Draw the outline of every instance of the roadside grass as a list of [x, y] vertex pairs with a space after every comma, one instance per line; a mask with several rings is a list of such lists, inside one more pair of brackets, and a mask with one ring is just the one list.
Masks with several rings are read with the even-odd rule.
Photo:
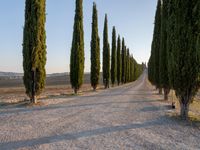
[[[8, 98], [7, 99], [9, 100], [5, 101], [1, 101], [0, 99], [0, 110], [1, 108], [10, 107], [33, 107], [44, 106], [49, 105], [45, 102], [46, 100], [59, 99], [68, 98], [78, 96], [82, 96], [90, 92], [98, 92], [104, 90], [103, 85], [99, 85], [96, 91], [93, 91], [93, 90], [90, 85], [86, 84], [88, 85], [83, 85], [81, 89], [79, 90], [77, 94], [73, 93], [73, 89], [70, 88], [70, 86], [47, 86], [44, 91], [38, 98], [38, 103], [36, 104], [31, 104], [29, 99], [25, 94], [23, 90], [25, 89], [21, 88], [18, 88], [21, 90], [16, 90], [17, 92], [20, 91], [20, 94], [22, 93], [22, 95], [19, 95], [16, 92], [15, 94], [15, 89], [10, 91], [7, 88], [5, 93]], [[15, 95], [13, 99], [11, 98], [11, 94], [14, 95]], [[10, 92], [10, 93], [9, 94], [6, 92]], [[2, 94], [3, 96], [3, 93]]]
[[189, 113], [189, 117], [187, 121], [186, 119], [186, 121], [181, 119], [180, 114], [179, 112], [175, 111], [176, 112], [171, 112], [167, 113], [167, 116], [172, 119], [178, 122], [178, 123], [182, 123], [186, 125], [190, 125], [196, 127], [198, 127], [200, 130], [200, 116], [199, 116], [195, 114], [190, 111]]

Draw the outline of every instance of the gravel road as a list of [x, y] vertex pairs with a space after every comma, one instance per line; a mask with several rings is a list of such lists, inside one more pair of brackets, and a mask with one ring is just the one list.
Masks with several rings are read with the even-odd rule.
[[7, 150], [18, 149], [23, 150], [27, 149], [34, 150], [50, 150], [75, 149], [104, 150], [111, 150], [148, 149], [152, 150], [163, 149], [167, 149], [171, 150], [176, 149], [200, 149], [200, 129], [185, 122], [168, 116], [167, 113], [171, 112], [169, 105], [163, 101], [161, 96], [157, 95], [150, 84], [147, 79], [147, 73], [145, 72], [136, 82], [107, 90], [103, 90], [93, 93], [87, 93], [81, 96], [74, 96], [70, 97], [45, 100], [43, 102], [49, 105], [28, 108], [23, 106], [18, 106], [0, 107], [0, 150]]

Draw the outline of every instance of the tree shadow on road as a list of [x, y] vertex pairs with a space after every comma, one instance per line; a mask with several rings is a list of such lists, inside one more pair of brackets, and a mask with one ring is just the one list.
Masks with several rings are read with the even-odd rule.
[[145, 112], [149, 112], [156, 111], [154, 112], [160, 111], [173, 110], [171, 106], [172, 105], [168, 105], [164, 106], [150, 106], [142, 108], [140, 111]]
[[152, 100], [137, 100], [121, 101], [115, 101], [101, 102], [97, 102], [91, 103], [93, 102], [88, 103], [76, 104], [70, 105], [66, 103], [64, 104], [63, 102], [63, 104], [47, 106], [41, 106], [29, 108], [20, 106], [21, 107], [15, 107], [11, 108], [8, 110], [0, 111], [0, 116], [3, 115], [7, 115], [19, 113], [32, 113], [34, 111], [43, 111], [47, 110], [64, 109], [72, 108], [89, 107], [98, 107], [96, 106], [103, 107], [108, 106], [116, 104], [126, 104], [143, 103], [160, 102], [160, 99], [156, 99]]
[[109, 133], [120, 132], [127, 130], [135, 129], [140, 128], [153, 127], [158, 126], [165, 125], [168, 123], [163, 121], [163, 117], [161, 117], [154, 120], [141, 123], [133, 123], [124, 125], [116, 126], [112, 126], [95, 129], [71, 133], [68, 133], [60, 135], [56, 135], [45, 137], [38, 138], [25, 140], [23, 141], [15, 141], [0, 143], [0, 148], [3, 149], [9, 149], [7, 150], [13, 149], [17, 149], [26, 147], [30, 147], [45, 144], [49, 144], [61, 141], [77, 140], [80, 138], [85, 138], [95, 136], [104, 135]]

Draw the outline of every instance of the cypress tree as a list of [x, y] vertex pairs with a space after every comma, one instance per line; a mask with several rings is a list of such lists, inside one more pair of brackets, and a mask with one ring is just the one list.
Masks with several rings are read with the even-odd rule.
[[121, 72], [122, 74], [121, 69], [122, 71], [121, 65], [122, 67], [121, 60], [121, 41], [120, 36], [118, 36], [117, 45], [117, 78], [118, 86], [121, 82]]
[[134, 81], [132, 80], [133, 72], [132, 57], [134, 56], [130, 55], [130, 82]]
[[151, 50], [151, 54], [148, 64], [148, 78], [150, 82], [154, 85], [156, 85], [155, 80], [155, 52], [153, 46], [154, 48], [154, 42], [155, 44], [154, 40], [152, 43]]
[[199, 76], [200, 70], [200, 31], [199, 21], [200, 15], [200, 9], [199, 0], [186, 0], [182, 1], [178, 0], [175, 0], [175, 5], [176, 9], [174, 9], [175, 19], [174, 17], [175, 27], [175, 38], [176, 40], [173, 45], [172, 54], [174, 56], [172, 61], [174, 66], [172, 68], [174, 69], [173, 74], [173, 87], [178, 98], [181, 106], [180, 112], [183, 119], [187, 119], [188, 117], [189, 105], [192, 101], [193, 98], [197, 92], [200, 86], [200, 80]]
[[117, 64], [116, 55], [117, 57], [116, 52], [116, 31], [115, 27], [113, 27], [112, 36], [112, 53], [111, 68], [111, 81], [113, 86], [114, 86], [116, 78], [117, 70], [117, 65], [116, 67]]
[[74, 90], [74, 92], [76, 95], [83, 82], [84, 72], [84, 40], [83, 21], [83, 10], [82, 6], [83, 0], [76, 0], [76, 7], [74, 21], [74, 26], [73, 31], [74, 29], [73, 36], [72, 45], [71, 49], [70, 66], [70, 79], [71, 85]]
[[168, 64], [167, 41], [167, 29], [168, 15], [167, 10], [168, 12], [168, 0], [162, 0], [162, 15], [161, 28], [161, 32], [160, 55], [159, 61], [160, 80], [160, 84], [161, 86], [164, 90], [164, 99], [167, 100], [168, 100], [168, 95], [170, 91], [170, 86], [168, 74]]
[[131, 59], [131, 81], [134, 81], [134, 59], [132, 54]]
[[127, 83], [127, 47], [125, 45], [125, 53], [124, 60], [125, 58], [125, 63], [124, 76], [124, 82]]
[[41, 93], [45, 86], [46, 70], [45, 72], [46, 56], [46, 36], [45, 27], [46, 17], [45, 13], [46, 9], [46, 1], [44, 0], [35, 0], [29, 1], [31, 0], [26, 0], [25, 9], [25, 21], [23, 37], [23, 63], [24, 75], [23, 79], [26, 91], [26, 94], [29, 96], [32, 103], [37, 103], [37, 96]]
[[175, 47], [175, 44], [174, 43], [176, 42], [175, 35], [176, 31], [175, 30], [175, 24], [176, 18], [175, 20], [176, 13], [175, 15], [176, 6], [175, 8], [176, 4], [175, 5], [176, 1], [172, 0], [169, 0], [168, 4], [167, 8], [168, 6], [168, 11], [167, 16], [168, 14], [167, 26], [166, 24], [167, 28], [167, 49], [168, 65], [167, 63], [168, 67], [168, 75], [170, 86], [172, 89], [173, 87], [174, 80], [173, 78], [174, 74], [174, 70], [176, 70], [172, 67], [175, 67], [174, 63], [173, 59], [174, 61], [174, 56], [172, 52]]
[[130, 69], [131, 65], [130, 62], [131, 64], [131, 58], [130, 60], [131, 55], [130, 57], [130, 52], [128, 48], [128, 82], [130, 82], [130, 78], [131, 68]]
[[107, 13], [105, 16], [104, 26], [103, 37], [103, 81], [105, 88], [109, 88], [110, 78], [110, 48], [108, 40], [108, 26]]
[[93, 3], [93, 9], [92, 26], [92, 35], [91, 39], [92, 37], [91, 44], [91, 86], [92, 86], [94, 90], [96, 90], [98, 83], [99, 85], [100, 69], [100, 41], [98, 33], [98, 16], [97, 12], [96, 5], [97, 4]]
[[125, 60], [126, 55], [125, 44], [124, 37], [122, 40], [122, 77], [121, 81], [123, 85], [125, 82], [125, 65], [126, 61], [125, 63], [126, 58]]
[[142, 73], [143, 71], [143, 66], [144, 65], [140, 64], [137, 63], [136, 75], [136, 79], [138, 79]]
[[126, 59], [126, 82], [129, 82], [129, 68], [130, 70], [129, 66], [130, 68], [129, 55], [129, 49], [127, 48], [126, 54], [127, 52]]
[[130, 82], [134, 81], [132, 79], [132, 68], [133, 70], [132, 61], [132, 55], [130, 55], [129, 60], [130, 60], [130, 64], [129, 69], [130, 67], [129, 71], [130, 69], [129, 74], [129, 82]]
[[127, 47], [125, 45], [125, 83], [127, 83]]
[[138, 65], [135, 59], [134, 60], [134, 81], [137, 80], [138, 72]]
[[133, 57], [134, 61], [134, 82], [137, 78], [137, 63], [135, 59]]
[[155, 54], [154, 59], [154, 64], [155, 62], [154, 67], [154, 79], [156, 87], [159, 89], [159, 94], [162, 94], [162, 88], [160, 84], [160, 72], [159, 68], [160, 70], [159, 64], [160, 66], [160, 49], [161, 45], [160, 47], [161, 30], [161, 0], [158, 0], [156, 13], [155, 20], [154, 34], [153, 41], [153, 47], [152, 47]]
[[148, 63], [148, 79], [153, 85], [152, 72], [152, 53], [151, 53]]

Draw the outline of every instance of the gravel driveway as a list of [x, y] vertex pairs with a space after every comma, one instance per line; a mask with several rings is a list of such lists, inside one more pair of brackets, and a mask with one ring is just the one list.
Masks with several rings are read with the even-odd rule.
[[43, 150], [56, 149], [60, 150], [65, 149], [75, 149], [106, 150], [111, 150], [148, 149], [152, 150], [161, 149], [182, 149], [200, 149], [200, 131], [198, 127], [193, 127], [188, 123], [169, 117], [166, 113], [171, 112], [170, 108], [167, 103], [162, 102], [162, 97], [157, 95], [148, 81], [146, 72], [136, 82], [107, 90], [99, 91], [95, 93], [88, 93], [81, 96], [77, 96], [65, 98], [61, 98], [45, 100], [44, 102], [49, 104], [46, 106], [30, 108], [24, 107], [8, 107], [0, 108], [0, 150], [5, 150], [18, 149], [22, 150], [27, 149]]

